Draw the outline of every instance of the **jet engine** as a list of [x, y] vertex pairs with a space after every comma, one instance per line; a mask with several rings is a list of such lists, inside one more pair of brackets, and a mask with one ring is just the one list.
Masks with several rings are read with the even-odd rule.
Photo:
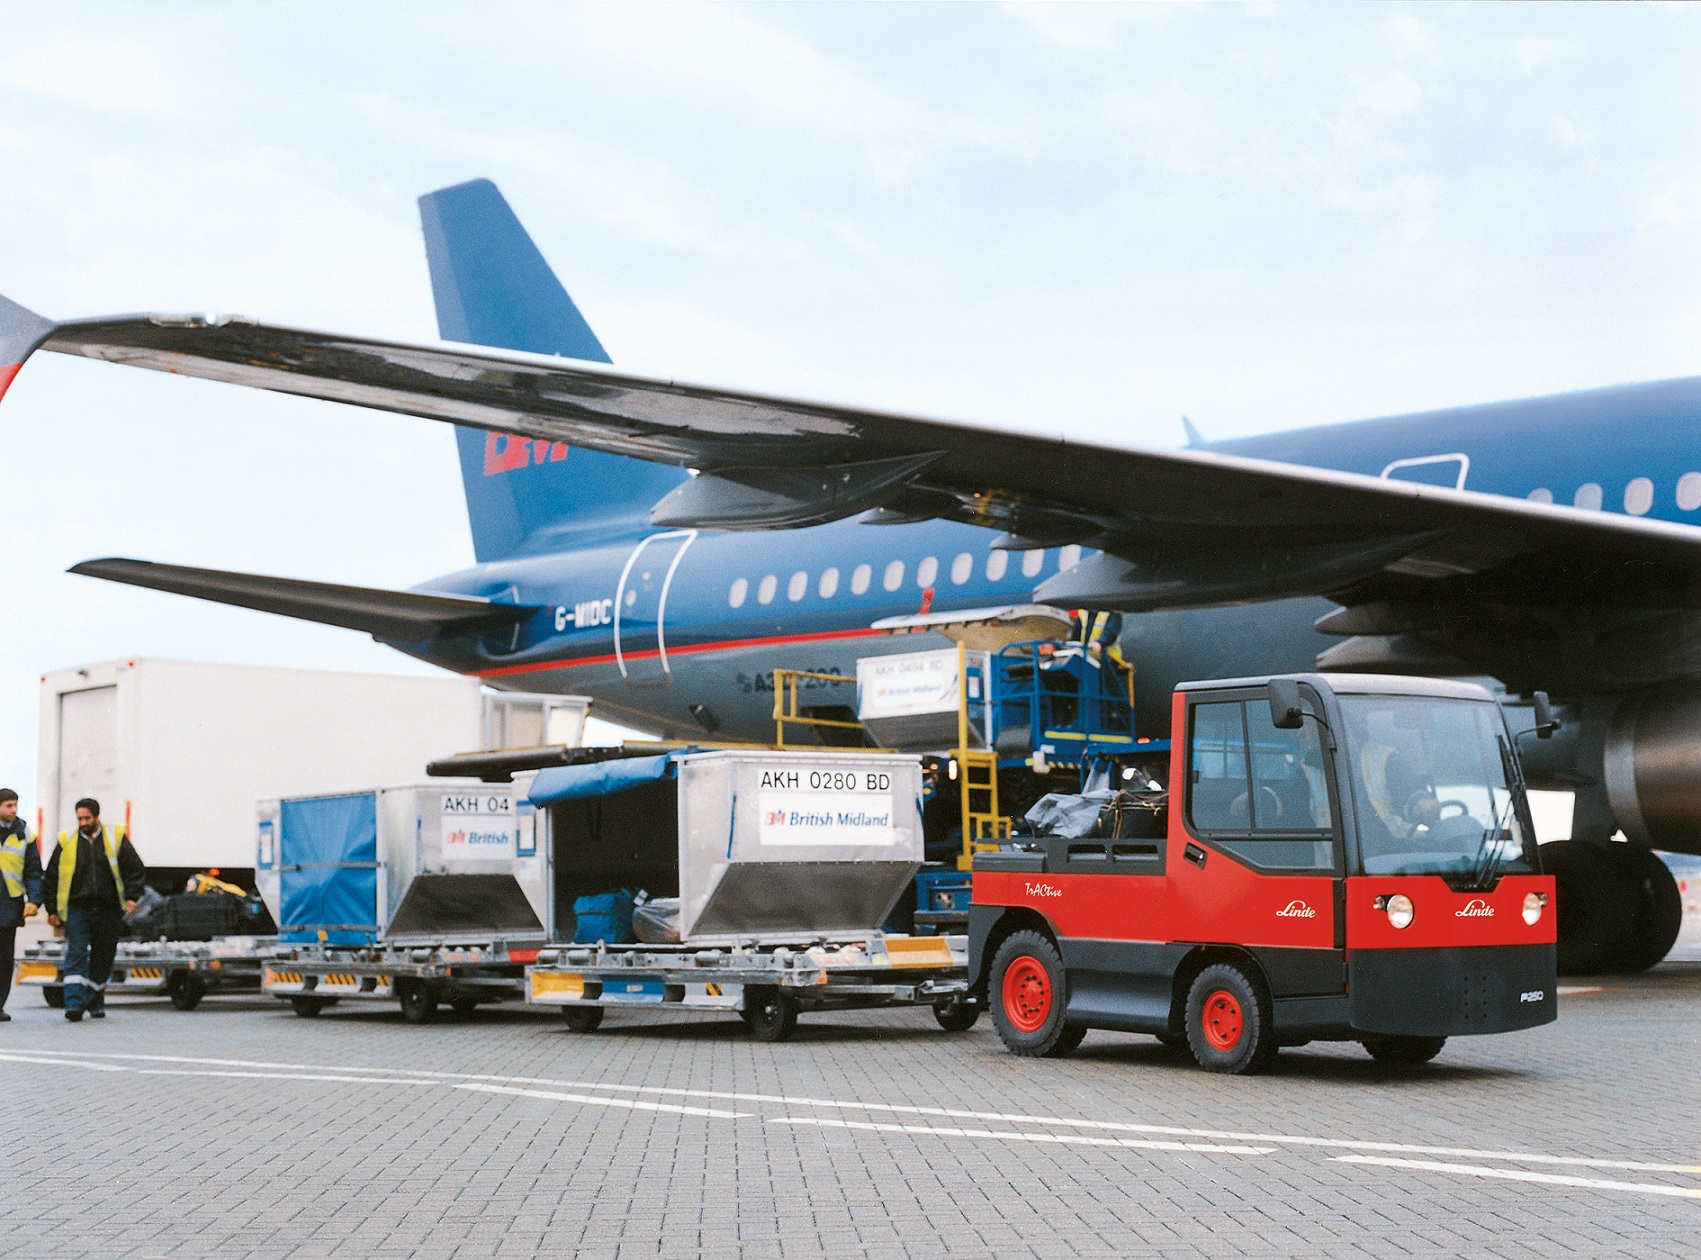
[[1604, 751], [1604, 781], [1613, 814], [1629, 841], [1649, 847], [1695, 854], [1701, 853], [1701, 681], [1689, 681], [1630, 694], [1616, 707], [1609, 724]]

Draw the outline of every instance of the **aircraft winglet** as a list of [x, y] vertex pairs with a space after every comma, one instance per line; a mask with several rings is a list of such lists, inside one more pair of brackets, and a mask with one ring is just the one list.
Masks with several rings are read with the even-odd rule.
[[1181, 420], [1187, 439], [1185, 448], [1198, 448], [1207, 445], [1207, 441], [1188, 416], [1182, 415]]
[[56, 327], [53, 322], [5, 298], [0, 295], [0, 398], [4, 394], [28, 357]]

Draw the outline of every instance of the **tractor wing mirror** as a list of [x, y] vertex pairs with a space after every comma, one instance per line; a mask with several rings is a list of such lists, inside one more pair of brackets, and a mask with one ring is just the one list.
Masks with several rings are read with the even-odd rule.
[[1273, 679], [1267, 684], [1271, 723], [1276, 729], [1292, 730], [1302, 728], [1304, 712], [1298, 683], [1291, 679]]
[[1554, 714], [1547, 692], [1538, 690], [1533, 693], [1533, 702], [1534, 732], [1538, 739], [1549, 739], [1563, 725]]

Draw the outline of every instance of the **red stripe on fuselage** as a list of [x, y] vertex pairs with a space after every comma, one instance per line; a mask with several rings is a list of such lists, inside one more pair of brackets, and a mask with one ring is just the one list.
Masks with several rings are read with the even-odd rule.
[[[762, 647], [776, 647], [796, 644], [842, 640], [883, 635], [884, 631], [860, 629], [785, 636], [733, 640], [668, 648], [666, 655], [672, 657]], [[558, 670], [591, 665], [659, 658], [663, 654], [659, 648], [623, 653], [618, 657], [612, 653], [601, 655], [528, 663], [473, 671], [474, 676], [489, 677]]]
[[21, 369], [22, 363], [5, 366], [0, 366], [0, 398], [2, 398], [13, 380]]

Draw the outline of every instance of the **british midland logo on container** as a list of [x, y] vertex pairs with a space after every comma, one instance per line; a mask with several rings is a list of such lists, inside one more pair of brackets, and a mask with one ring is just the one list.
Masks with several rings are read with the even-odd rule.
[[1312, 919], [1316, 917], [1316, 911], [1300, 899], [1291, 900], [1285, 908], [1276, 912], [1276, 917], [1283, 917], [1303, 919]]
[[1456, 917], [1494, 917], [1494, 909], [1484, 900], [1480, 898], [1473, 898], [1464, 907], [1455, 912]]

